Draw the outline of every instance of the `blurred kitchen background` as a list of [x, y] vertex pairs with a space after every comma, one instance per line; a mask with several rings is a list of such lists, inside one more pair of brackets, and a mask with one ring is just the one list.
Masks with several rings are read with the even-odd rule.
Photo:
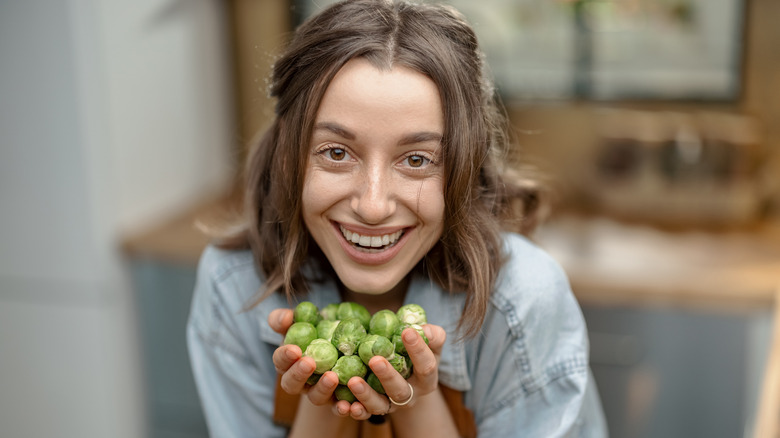
[[[507, 159], [536, 168], [554, 195], [549, 220], [533, 237], [566, 267], [589, 326], [594, 370], [613, 437], [778, 437], [780, 408], [780, 264], [780, 0], [459, 0], [451, 2], [463, 11], [476, 28], [510, 118], [518, 146]], [[266, 92], [269, 67], [295, 25], [329, 0], [0, 0], [0, 437], [116, 437], [193, 438], [207, 435], [188, 361], [184, 333], [197, 259], [207, 240], [193, 227], [194, 218], [213, 215], [229, 204], [247, 144], [267, 122], [272, 111]]]

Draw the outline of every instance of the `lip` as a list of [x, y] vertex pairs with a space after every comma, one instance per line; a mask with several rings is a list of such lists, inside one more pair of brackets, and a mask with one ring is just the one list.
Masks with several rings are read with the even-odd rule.
[[391, 247], [380, 252], [366, 252], [358, 250], [349, 242], [344, 237], [340, 229], [340, 225], [349, 230], [360, 234], [373, 235], [389, 234], [398, 231], [400, 228], [393, 228], [371, 229], [350, 225], [341, 224], [337, 222], [331, 222], [334, 231], [345, 253], [356, 263], [364, 265], [380, 265], [389, 262], [397, 255], [408, 240], [411, 231], [414, 227], [401, 228], [404, 232], [398, 241]]

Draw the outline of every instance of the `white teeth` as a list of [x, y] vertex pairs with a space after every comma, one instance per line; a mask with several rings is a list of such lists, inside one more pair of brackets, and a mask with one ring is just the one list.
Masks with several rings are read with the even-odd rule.
[[403, 233], [402, 230], [389, 234], [385, 234], [380, 236], [362, 235], [348, 230], [341, 226], [340, 229], [343, 235], [346, 240], [364, 247], [379, 248], [395, 243]]

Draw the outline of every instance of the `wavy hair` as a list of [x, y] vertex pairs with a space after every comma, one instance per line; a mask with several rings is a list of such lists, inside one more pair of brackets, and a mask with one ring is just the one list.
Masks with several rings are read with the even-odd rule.
[[332, 5], [301, 25], [273, 68], [270, 95], [277, 99], [273, 123], [248, 155], [245, 169], [243, 211], [239, 226], [216, 240], [217, 246], [251, 248], [258, 267], [266, 277], [266, 288], [251, 305], [255, 305], [271, 293], [282, 292], [290, 299], [298, 293], [307, 291], [312, 280], [305, 275], [305, 266], [312, 259], [324, 259], [318, 247], [311, 239], [302, 219], [302, 192], [307, 165], [309, 141], [318, 107], [327, 87], [340, 68], [351, 59], [361, 57], [385, 71], [399, 64], [428, 76], [438, 87], [444, 111], [443, 155], [445, 212], [444, 231], [439, 241], [422, 260], [419, 267], [446, 291], [466, 294], [466, 307], [457, 324], [463, 335], [472, 336], [478, 333], [486, 313], [491, 292], [503, 260], [501, 230], [512, 230], [526, 233], [536, 225], [539, 208], [539, 190], [532, 181], [509, 176], [511, 170], [504, 167], [507, 144], [506, 119], [491, 82], [486, 76], [483, 58], [475, 34], [462, 15], [450, 7], [439, 5], [422, 5], [384, 0], [349, 0]]

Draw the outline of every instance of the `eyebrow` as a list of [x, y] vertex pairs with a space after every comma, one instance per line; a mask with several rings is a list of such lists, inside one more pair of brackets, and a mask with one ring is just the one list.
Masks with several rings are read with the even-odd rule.
[[[437, 132], [423, 131], [404, 135], [397, 144], [400, 146], [420, 143], [433, 142], [441, 142], [443, 135]], [[347, 140], [356, 140], [356, 135], [340, 124], [332, 122], [320, 122], [314, 125], [314, 131], [321, 130], [329, 131]]]
[[329, 131], [343, 138], [350, 140], [355, 140], [356, 136], [346, 128], [336, 123], [330, 122], [320, 122], [314, 125], [314, 131], [320, 130], [324, 130]]

